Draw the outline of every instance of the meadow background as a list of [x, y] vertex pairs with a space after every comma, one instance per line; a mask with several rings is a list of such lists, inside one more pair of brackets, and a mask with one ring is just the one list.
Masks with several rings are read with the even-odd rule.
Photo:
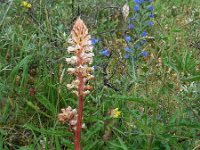
[[[0, 150], [33, 150], [37, 149], [60, 150], [73, 150], [73, 134], [68, 130], [68, 126], [60, 124], [57, 120], [60, 109], [69, 106], [77, 109], [77, 98], [65, 87], [73, 78], [66, 73], [68, 66], [64, 59], [69, 56], [66, 52], [68, 45], [67, 40], [74, 21], [79, 15], [89, 28], [89, 32], [95, 40], [94, 45], [94, 52], [95, 80], [91, 81], [95, 89], [86, 98], [84, 104], [84, 114], [83, 121], [86, 126], [83, 130], [81, 143], [84, 150], [90, 150], [94, 149], [103, 150], [200, 150], [200, 20], [200, 0], [154, 0], [150, 5], [154, 6], [151, 28], [145, 25], [147, 11], [142, 11], [137, 23], [133, 30], [129, 25], [129, 19], [137, 13], [133, 9], [135, 5], [132, 0], [127, 1], [131, 11], [126, 21], [121, 12], [126, 0], [30, 0], [31, 7], [24, 6], [20, 0], [0, 0]], [[137, 47], [137, 52], [130, 55], [134, 57], [133, 62], [126, 54], [126, 45], [141, 40], [138, 36], [144, 29], [148, 36], [144, 35], [145, 45]], [[117, 107], [121, 114], [117, 117], [110, 117], [109, 112]], [[127, 39], [127, 33], [132, 42]], [[146, 6], [139, 8], [145, 10]], [[137, 59], [135, 57], [139, 53]]]

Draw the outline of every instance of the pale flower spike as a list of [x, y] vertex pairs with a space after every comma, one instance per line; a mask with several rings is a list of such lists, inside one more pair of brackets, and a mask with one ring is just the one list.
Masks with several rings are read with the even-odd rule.
[[92, 64], [94, 55], [93, 51], [93, 47], [91, 41], [91, 37], [88, 33], [88, 29], [83, 21], [82, 21], [79, 16], [77, 20], [76, 20], [71, 32], [70, 36], [68, 40], [69, 45], [70, 45], [67, 50], [68, 53], [74, 55], [69, 58], [65, 58], [65, 59], [68, 64], [73, 66], [72, 68], [68, 68], [67, 70], [68, 74], [73, 75], [75, 76], [75, 80], [73, 80], [71, 84], [67, 84], [67, 88], [73, 92], [78, 98], [78, 113], [76, 110], [72, 110], [71, 107], [69, 107], [65, 109], [61, 109], [62, 113], [61, 112], [58, 116], [58, 120], [63, 123], [67, 123], [74, 132], [75, 136], [74, 143], [74, 149], [76, 150], [80, 150], [81, 148], [80, 144], [81, 134], [81, 129], [85, 126], [82, 122], [83, 112], [83, 98], [90, 93], [90, 91], [94, 88], [90, 85], [86, 84], [88, 80], [94, 79], [94, 77], [92, 73], [94, 69], [95, 68], [88, 66]]
[[122, 8], [122, 14], [124, 18], [124, 20], [126, 20], [129, 14], [129, 7], [127, 2]]

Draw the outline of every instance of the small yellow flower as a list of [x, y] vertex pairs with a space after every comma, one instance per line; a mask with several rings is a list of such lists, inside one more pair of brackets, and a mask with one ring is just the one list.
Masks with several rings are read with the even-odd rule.
[[119, 118], [120, 114], [121, 116], [121, 111], [119, 111], [119, 108], [114, 108], [116, 109], [112, 109], [111, 112], [111, 117], [115, 118]]
[[21, 5], [25, 8], [29, 9], [33, 6], [31, 4], [26, 1], [22, 1]]

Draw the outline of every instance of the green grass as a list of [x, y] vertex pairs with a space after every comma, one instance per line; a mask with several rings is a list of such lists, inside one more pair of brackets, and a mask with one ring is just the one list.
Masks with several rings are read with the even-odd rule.
[[[32, 8], [27, 10], [21, 6], [20, 0], [0, 2], [0, 150], [18, 149], [23, 150], [46, 149], [58, 150], [73, 149], [73, 134], [69, 131], [67, 126], [62, 125], [56, 120], [61, 108], [69, 106], [77, 108], [77, 99], [65, 86], [73, 79], [66, 73], [67, 65], [64, 59], [67, 55], [66, 50], [68, 46], [67, 39], [74, 21], [79, 14], [88, 26], [91, 35], [99, 37], [103, 40], [94, 50], [96, 55], [94, 65], [98, 66], [95, 72], [96, 79], [91, 82], [94, 86], [93, 92], [84, 101], [84, 122], [86, 126], [82, 133], [82, 146], [84, 150], [96, 149], [101, 150], [138, 150], [142, 149], [153, 150], [196, 150], [200, 148], [200, 77], [200, 1], [196, 0], [154, 0], [155, 14], [154, 25], [151, 31], [151, 35], [155, 40], [151, 40], [147, 48], [150, 55], [147, 59], [139, 59], [137, 65], [137, 79], [133, 81], [131, 76], [127, 75], [131, 67], [129, 63], [120, 58], [123, 52], [124, 43], [122, 39], [124, 23], [118, 8], [122, 7], [125, 1], [103, 0], [71, 1], [31, 0]], [[122, 113], [119, 119], [112, 119], [107, 115], [111, 108], [119, 108]], [[112, 58], [101, 57], [99, 53], [103, 46], [112, 49]], [[163, 62], [159, 68], [159, 57]], [[105, 79], [112, 87], [105, 85]], [[102, 137], [108, 136], [107, 141]]]

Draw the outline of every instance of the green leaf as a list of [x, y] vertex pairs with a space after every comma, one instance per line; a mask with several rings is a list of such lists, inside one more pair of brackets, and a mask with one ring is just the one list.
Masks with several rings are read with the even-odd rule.
[[200, 75], [195, 75], [197, 76], [192, 76], [187, 78], [183, 78], [182, 81], [186, 81], [191, 82], [196, 81], [200, 81]]
[[44, 128], [38, 128], [30, 124], [28, 124], [24, 125], [25, 128], [29, 130], [34, 131], [47, 135], [62, 136], [70, 136], [72, 135], [68, 132], [66, 132], [66, 129], [61, 129], [63, 130], [59, 129], [56, 129], [58, 130], [51, 128], [46, 129]]
[[99, 141], [95, 141], [91, 143], [89, 145], [89, 142], [85, 148], [83, 149], [88, 150], [94, 149], [94, 146], [96, 146], [98, 142]]
[[57, 112], [54, 104], [52, 104], [50, 100], [48, 100], [45, 96], [41, 95], [37, 95], [37, 100], [47, 109], [55, 115]]
[[115, 99], [120, 99], [124, 101], [130, 101], [138, 103], [141, 103], [148, 106], [155, 107], [156, 105], [156, 104], [153, 100], [141, 98], [132, 96], [127, 96], [123, 95], [125, 96], [117, 95], [113, 95], [115, 96], [109, 96], [110, 99], [117, 98]]
[[95, 123], [90, 130], [89, 129], [85, 135], [85, 141], [89, 140], [92, 136], [96, 136], [97, 132], [98, 132], [103, 128], [104, 124], [103, 123], [99, 121], [100, 122]]
[[121, 147], [123, 150], [128, 150], [128, 147], [124, 144], [123, 140], [119, 137], [118, 138], [119, 143], [120, 141]]
[[49, 118], [51, 118], [53, 117], [40, 110], [40, 108], [32, 103], [31, 101], [27, 101], [27, 105], [33, 109], [37, 112], [44, 115], [45, 116]]

